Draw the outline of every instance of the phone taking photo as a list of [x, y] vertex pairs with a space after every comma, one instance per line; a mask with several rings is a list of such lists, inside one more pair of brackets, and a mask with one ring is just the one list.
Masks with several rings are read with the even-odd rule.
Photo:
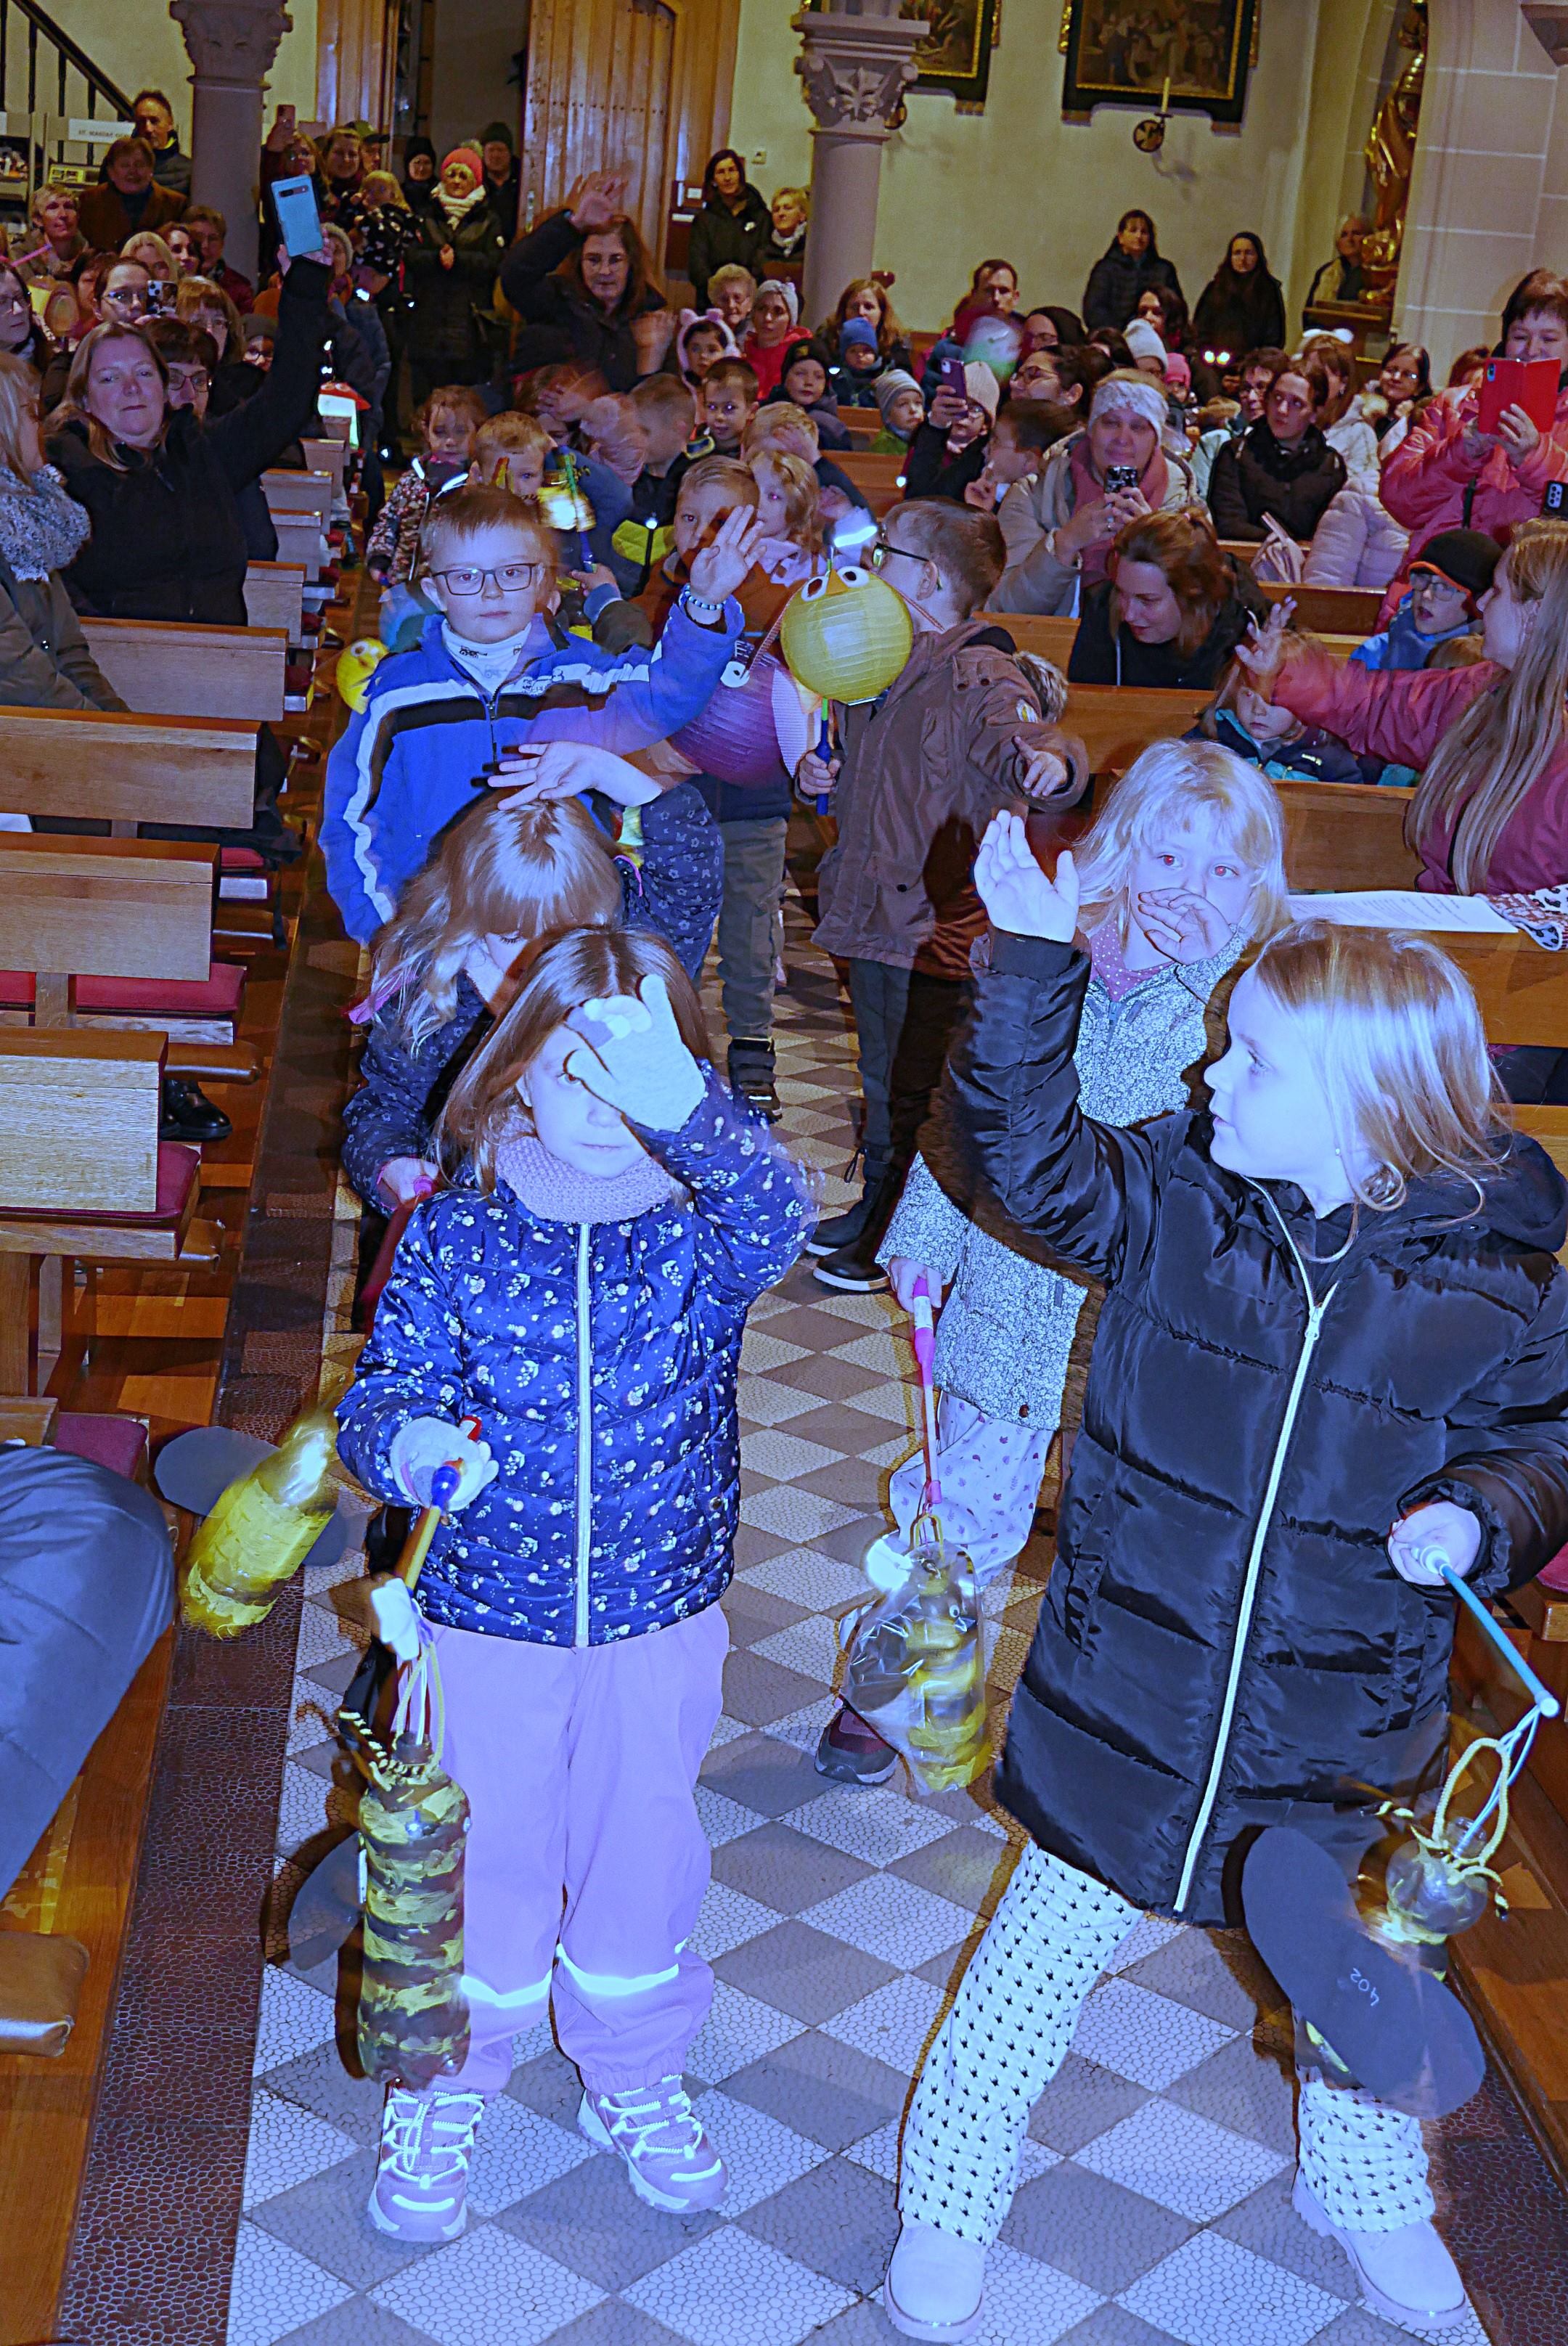
[[1132, 464], [1114, 464], [1106, 467], [1103, 482], [1108, 495], [1136, 488], [1140, 477], [1138, 468]]
[[308, 175], [274, 181], [271, 191], [275, 211], [285, 251], [290, 259], [313, 255], [320, 252], [323, 242], [321, 224], [313, 183]]

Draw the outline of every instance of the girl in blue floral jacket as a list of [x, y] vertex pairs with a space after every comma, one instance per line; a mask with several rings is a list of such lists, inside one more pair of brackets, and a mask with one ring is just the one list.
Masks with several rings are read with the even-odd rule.
[[[417, 1601], [437, 1645], [446, 1707], [445, 1763], [471, 1800], [464, 1959], [472, 2051], [449, 2089], [389, 2092], [372, 2221], [411, 2241], [453, 2238], [463, 2228], [468, 2158], [485, 2100], [508, 2082], [512, 2035], [553, 2006], [556, 2034], [585, 2081], [578, 2126], [623, 2157], [640, 2198], [677, 2214], [716, 2205], [726, 2174], [682, 2087], [683, 2057], [711, 2001], [711, 1973], [689, 1944], [710, 1868], [693, 1786], [719, 1712], [728, 1631], [717, 1601], [729, 1579], [738, 1499], [738, 1362], [747, 1309], [796, 1259], [810, 1217], [802, 1178], [710, 1068], [697, 996], [667, 944], [648, 933], [587, 928], [549, 944], [490, 1039], [453, 1086], [439, 1136], [458, 1176], [410, 1222], [339, 1424], [342, 1456], [367, 1487], [392, 1502], [428, 1504], [436, 1467], [456, 1462], [463, 1476], [420, 1583]], [[406, 1657], [423, 1633], [400, 1581], [375, 1596], [382, 1634]]]

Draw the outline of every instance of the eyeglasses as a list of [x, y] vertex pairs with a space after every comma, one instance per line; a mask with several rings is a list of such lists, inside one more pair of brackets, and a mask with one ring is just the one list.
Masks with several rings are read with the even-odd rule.
[[543, 576], [545, 566], [537, 562], [514, 562], [488, 570], [469, 566], [455, 567], [441, 572], [431, 571], [428, 575], [444, 584], [450, 592], [460, 598], [480, 596], [487, 584], [494, 583], [501, 591], [511, 592], [532, 586]]
[[100, 301], [117, 307], [146, 309], [148, 298], [144, 292], [135, 289], [107, 289], [100, 294]]
[[871, 568], [880, 571], [889, 557], [898, 557], [923, 563], [926, 557], [892, 545], [879, 534], [869, 550], [868, 559]]

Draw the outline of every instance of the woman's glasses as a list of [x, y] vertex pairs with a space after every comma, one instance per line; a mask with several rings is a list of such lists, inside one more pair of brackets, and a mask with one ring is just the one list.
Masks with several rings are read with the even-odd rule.
[[450, 593], [458, 597], [472, 597], [481, 594], [487, 584], [494, 582], [501, 592], [513, 592], [531, 587], [543, 576], [545, 566], [537, 562], [513, 562], [492, 569], [461, 566], [427, 574], [444, 584]]

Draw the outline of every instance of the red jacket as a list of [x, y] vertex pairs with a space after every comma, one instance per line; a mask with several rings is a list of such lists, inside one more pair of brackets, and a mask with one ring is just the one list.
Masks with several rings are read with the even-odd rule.
[[[1400, 444], [1381, 472], [1380, 492], [1385, 509], [1411, 531], [1406, 567], [1430, 536], [1440, 531], [1465, 525], [1503, 540], [1523, 521], [1540, 516], [1546, 485], [1568, 478], [1568, 390], [1560, 391], [1551, 435], [1543, 437], [1531, 455], [1516, 466], [1500, 446], [1488, 451], [1479, 469], [1465, 451], [1462, 434], [1480, 412], [1477, 394], [1471, 391], [1455, 403], [1440, 399]], [[1469, 512], [1465, 510], [1466, 494], [1473, 485]]]
[[782, 342], [766, 347], [760, 344], [754, 332], [748, 332], [741, 354], [757, 374], [759, 400], [767, 400], [780, 383], [785, 357], [791, 346], [802, 338], [797, 332], [787, 335]]
[[[1309, 725], [1329, 730], [1359, 754], [1379, 755], [1390, 762], [1423, 770], [1443, 738], [1477, 698], [1504, 682], [1507, 671], [1489, 661], [1452, 669], [1373, 672], [1355, 664], [1336, 665], [1326, 653], [1314, 651], [1282, 668], [1273, 687], [1273, 699]], [[1494, 893], [1557, 885], [1568, 879], [1568, 738], [1565, 734], [1547, 768], [1501, 833], [1479, 892]], [[1419, 887], [1437, 892], [1455, 892], [1449, 863], [1454, 825], [1445, 824], [1423, 842]]]

